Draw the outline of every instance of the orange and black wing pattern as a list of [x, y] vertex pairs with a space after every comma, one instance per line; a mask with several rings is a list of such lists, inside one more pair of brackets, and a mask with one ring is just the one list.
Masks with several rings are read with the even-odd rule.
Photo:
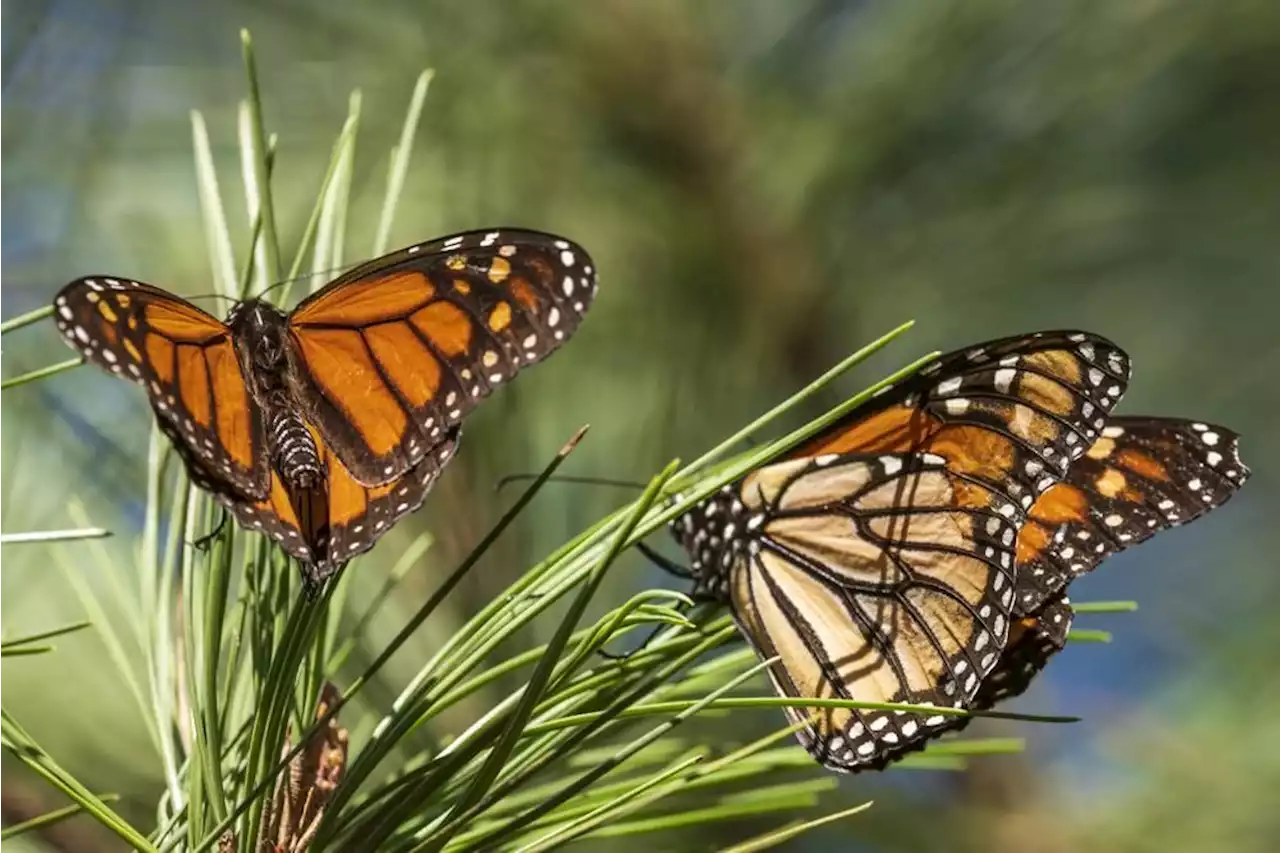
[[[1129, 360], [1119, 348], [1097, 335], [1064, 330], [995, 340], [946, 355], [851, 413], [783, 460], [760, 468], [674, 522], [675, 535], [690, 553], [699, 591], [728, 601], [743, 632], [763, 658], [780, 657], [770, 671], [777, 688], [788, 696], [970, 707], [1005, 651], [1014, 616], [1016, 536], [1036, 498], [1060, 482], [1072, 463], [1094, 443], [1127, 385]], [[945, 715], [826, 708], [798, 734], [803, 745], [829, 769], [848, 771], [884, 766], [947, 728]], [[789, 712], [796, 721], [809, 718], [809, 708]]]
[[1017, 539], [1017, 561], [1019, 569], [1018, 613], [1032, 613], [1078, 576], [1093, 570], [1101, 561], [1166, 529], [1191, 521], [1228, 500], [1248, 478], [1249, 470], [1239, 458], [1237, 434], [1221, 426], [1180, 419], [1148, 417], [1114, 417], [1083, 456], [1071, 466], [1066, 480], [1037, 499]]
[[578, 327], [597, 290], [594, 262], [580, 246], [553, 235], [514, 228], [469, 232], [408, 248], [352, 270], [300, 304], [290, 315], [291, 361], [307, 416], [356, 481], [372, 486], [395, 481], [420, 462], [451, 428], [493, 389], [558, 348]]
[[242, 499], [265, 498], [270, 488], [270, 466], [259, 410], [245, 382], [230, 332], [223, 323], [191, 304], [158, 288], [126, 279], [96, 276], [73, 280], [54, 299], [56, 325], [67, 342], [91, 362], [145, 387], [159, 424], [182, 454], [192, 480], [215, 494]]
[[952, 469], [1007, 493], [1024, 513], [1037, 497], [1063, 478], [1073, 462], [1096, 441], [1128, 385], [1130, 365], [1128, 355], [1102, 336], [1080, 331], [1047, 331], [995, 340], [945, 354], [896, 386], [892, 386], [792, 454], [796, 458], [830, 453], [931, 452], [947, 458]]
[[258, 502], [222, 501], [244, 527], [266, 534], [306, 567], [308, 581], [321, 582], [348, 561], [366, 551], [402, 517], [418, 509], [441, 472], [456, 452], [460, 431], [453, 427], [412, 470], [394, 481], [370, 488], [356, 481], [313, 429], [327, 477], [321, 488], [291, 492], [273, 471], [270, 491], [268, 497]]

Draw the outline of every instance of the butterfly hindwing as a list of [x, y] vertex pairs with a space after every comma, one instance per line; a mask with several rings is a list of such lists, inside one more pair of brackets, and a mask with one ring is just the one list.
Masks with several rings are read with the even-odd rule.
[[[759, 469], [733, 490], [710, 501], [677, 527], [678, 535], [694, 555], [694, 575], [709, 575], [708, 559], [728, 582], [728, 598], [743, 633], [763, 658], [780, 657], [769, 671], [778, 690], [789, 696], [959, 706], [971, 700], [1006, 640], [1013, 589], [1012, 555], [1016, 529], [1005, 497], [955, 477], [942, 457], [931, 454], [848, 454], [793, 460]], [[825, 766], [842, 772], [881, 765], [946, 721], [944, 715], [825, 708], [799, 735], [802, 743]], [[794, 722], [806, 720], [812, 709], [798, 708], [787, 711]]]
[[87, 359], [117, 375], [127, 378], [145, 387], [159, 424], [181, 453], [193, 481], [212, 492], [241, 499], [262, 499], [269, 491], [270, 466], [258, 407], [245, 383], [230, 331], [223, 323], [188, 302], [155, 287], [125, 279], [96, 276], [78, 279], [65, 286], [54, 300], [56, 325], [67, 342]]
[[467, 232], [397, 252], [350, 271], [300, 304], [290, 316], [292, 366], [308, 416], [355, 479], [369, 486], [396, 480], [421, 460], [443, 435], [495, 387], [556, 349], [575, 331], [596, 292], [596, 276], [592, 260], [580, 246], [553, 235], [513, 228]]
[[1113, 417], [1083, 457], [1072, 465], [1067, 480], [1037, 499], [1018, 538], [1019, 587], [1016, 611], [1030, 613], [1075, 578], [1090, 571], [1107, 558], [1166, 529], [1191, 521], [1229, 499], [1248, 477], [1249, 469], [1240, 461], [1237, 435], [1224, 427], [1181, 419], [1146, 417]]
[[456, 452], [461, 431], [454, 427], [416, 466], [399, 479], [376, 487], [365, 487], [353, 479], [330, 448], [320, 444], [326, 476], [326, 488], [306, 493], [291, 493], [273, 472], [271, 492], [266, 499], [255, 503], [222, 500], [243, 526], [270, 536], [290, 555], [309, 566], [309, 578], [321, 581], [351, 559], [368, 550], [396, 521], [420, 507], [435, 481]]

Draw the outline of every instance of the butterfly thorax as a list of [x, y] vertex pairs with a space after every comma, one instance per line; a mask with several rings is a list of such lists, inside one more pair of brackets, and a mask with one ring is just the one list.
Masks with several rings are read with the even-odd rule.
[[262, 411], [267, 439], [274, 467], [286, 484], [294, 489], [311, 489], [317, 487], [323, 479], [319, 450], [312, 435], [301, 417], [290, 393], [287, 318], [280, 310], [262, 300], [249, 300], [236, 307], [228, 318], [248, 387]]
[[672, 522], [671, 529], [674, 537], [691, 557], [690, 571], [695, 582], [694, 593], [727, 601], [731, 573], [741, 556], [758, 546], [753, 532], [761, 525], [738, 497], [739, 484], [730, 484], [721, 489], [706, 500]]

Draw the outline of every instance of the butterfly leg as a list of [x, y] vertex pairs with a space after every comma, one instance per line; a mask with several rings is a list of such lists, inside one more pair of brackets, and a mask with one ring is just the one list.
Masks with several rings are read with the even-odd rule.
[[218, 522], [211, 532], [193, 541], [191, 545], [198, 550], [205, 553], [209, 550], [214, 539], [220, 535], [225, 527], [228, 519], [228, 514], [224, 508], [219, 507], [220, 514]]
[[676, 577], [686, 580], [694, 580], [693, 576], [689, 569], [667, 558], [642, 542], [637, 542], [635, 546], [647, 559], [659, 568]]

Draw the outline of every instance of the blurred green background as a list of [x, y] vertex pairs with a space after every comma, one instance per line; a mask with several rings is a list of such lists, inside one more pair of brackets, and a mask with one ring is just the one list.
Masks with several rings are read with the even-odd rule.
[[[371, 246], [388, 163], [416, 73], [436, 69], [392, 242], [395, 246], [470, 227], [519, 224], [566, 233], [593, 252], [603, 285], [589, 320], [568, 349], [499, 393], [471, 418], [462, 451], [426, 505], [357, 564], [353, 601], [367, 600], [410, 538], [430, 529], [437, 543], [362, 641], [366, 661], [501, 512], [495, 478], [539, 466], [584, 421], [595, 428], [570, 464], [571, 473], [643, 479], [674, 454], [689, 459], [850, 351], [908, 317], [920, 322], [907, 337], [811, 405], [810, 416], [925, 351], [1038, 328], [1081, 327], [1112, 337], [1133, 355], [1136, 374], [1122, 412], [1192, 416], [1238, 429], [1254, 479], [1225, 510], [1118, 557], [1072, 588], [1074, 600], [1137, 598], [1137, 614], [1081, 617], [1078, 626], [1113, 630], [1114, 644], [1071, 646], [1016, 707], [1085, 716], [1076, 726], [974, 725], [979, 734], [1028, 736], [1027, 754], [974, 759], [967, 774], [902, 771], [845, 778], [832, 805], [875, 797], [871, 811], [791, 843], [794, 851], [1271, 851], [1280, 837], [1280, 702], [1277, 442], [1280, 275], [1280, 8], [1274, 0], [1023, 3], [1000, 0], [511, 3], [125, 0], [6, 0], [3, 6], [3, 316], [43, 306], [67, 279], [112, 271], [190, 294], [212, 291], [191, 153], [190, 109], [205, 113], [240, 255], [247, 239], [234, 117], [244, 86], [237, 29], [254, 31], [269, 130], [279, 134], [275, 190], [286, 255], [300, 233], [354, 87], [364, 98], [346, 253], [354, 261]], [[86, 367], [3, 395], [3, 530], [74, 527], [73, 497], [114, 539], [59, 546], [63, 561], [100, 584], [99, 558], [130, 561], [145, 499], [144, 463], [151, 418], [138, 390]], [[146, 826], [162, 781], [128, 692], [89, 631], [61, 640], [57, 655], [5, 661], [3, 699], [34, 736], [96, 789], [121, 792], [121, 810]], [[630, 495], [569, 485], [549, 488], [451, 601], [458, 622], [531, 561]], [[6, 547], [2, 580], [4, 633], [8, 636], [83, 618], [49, 548]], [[69, 357], [49, 323], [5, 336], [6, 378]], [[0, 801], [7, 824], [63, 804], [44, 783], [6, 764]], [[453, 624], [435, 617], [363, 698], [386, 703]], [[78, 820], [8, 850], [113, 850], [117, 843]], [[630, 554], [601, 595], [615, 602], [639, 587], [676, 583]], [[690, 833], [687, 848], [708, 850], [781, 821], [777, 818]], [[779, 721], [747, 711], [718, 724], [758, 732]]]

